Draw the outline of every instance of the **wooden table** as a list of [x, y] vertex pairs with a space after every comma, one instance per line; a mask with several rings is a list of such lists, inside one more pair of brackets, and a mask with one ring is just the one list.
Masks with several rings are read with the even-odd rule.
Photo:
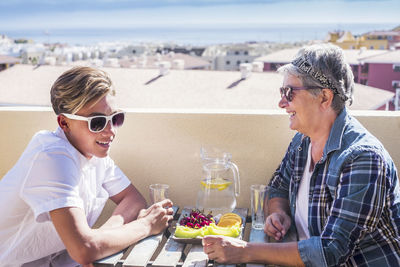
[[[250, 227], [249, 242], [266, 243], [272, 242], [270, 243], [277, 242], [272, 238], [268, 237], [264, 232], [263, 230], [256, 230], [252, 228], [251, 229], [251, 224]], [[297, 236], [295, 232], [289, 231], [285, 236], [283, 240], [278, 242], [288, 242], [297, 240]], [[246, 264], [246, 267], [260, 267], [273, 266], [277, 266], [275, 265], [274, 265], [254, 264]]]
[[[175, 217], [171, 227], [161, 234], [154, 236], [147, 237], [136, 244], [131, 246], [123, 251], [95, 262], [95, 267], [110, 266], [143, 267], [147, 266], [156, 267], [186, 267], [193, 266], [197, 267], [224, 266], [233, 267], [237, 265], [222, 265], [209, 260], [207, 256], [204, 252], [201, 244], [184, 244], [176, 242], [173, 238], [175, 225], [183, 215], [190, 213], [192, 207], [186, 207], [180, 211], [179, 219], [177, 215], [178, 208], [174, 207]], [[259, 242], [269, 242], [262, 230], [257, 230], [251, 229], [250, 218], [247, 216], [248, 208], [237, 208], [233, 211], [242, 217], [242, 222], [248, 222], [244, 224], [244, 228], [242, 232], [244, 240]], [[238, 266], [256, 267], [266, 266], [257, 264], [243, 264]]]

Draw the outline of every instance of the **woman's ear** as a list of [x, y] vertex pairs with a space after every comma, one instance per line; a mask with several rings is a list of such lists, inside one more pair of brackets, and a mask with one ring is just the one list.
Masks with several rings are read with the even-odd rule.
[[60, 115], [57, 116], [57, 121], [59, 126], [64, 132], [67, 131], [68, 131], [69, 127], [68, 123], [65, 117], [66, 116]]
[[323, 108], [329, 108], [331, 106], [333, 99], [334, 95], [332, 90], [328, 89], [322, 89], [321, 94], [321, 104]]

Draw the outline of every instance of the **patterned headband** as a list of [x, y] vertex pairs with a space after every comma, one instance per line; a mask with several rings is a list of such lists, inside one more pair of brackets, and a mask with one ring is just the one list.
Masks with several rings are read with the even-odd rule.
[[292, 64], [304, 72], [308, 74], [320, 83], [324, 88], [328, 88], [330, 89], [336, 94], [344, 101], [348, 100], [348, 98], [346, 95], [339, 93], [339, 92], [332, 82], [327, 76], [322, 73], [318, 71], [313, 69], [311, 65], [306, 59], [305, 57], [299, 57], [294, 60], [290, 63]]

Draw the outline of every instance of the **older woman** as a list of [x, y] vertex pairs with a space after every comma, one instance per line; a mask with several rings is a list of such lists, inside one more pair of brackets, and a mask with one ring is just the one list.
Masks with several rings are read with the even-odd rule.
[[298, 242], [258, 244], [218, 237], [205, 237], [204, 242], [204, 250], [210, 258], [222, 262], [259, 262], [285, 265], [328, 266], [400, 266], [400, 188], [396, 168], [390, 156], [381, 143], [364, 128], [356, 119], [349, 115], [345, 106], [346, 102], [351, 102], [354, 84], [351, 69], [344, 59], [342, 49], [332, 45], [314, 45], [300, 50], [293, 62], [278, 69], [284, 77], [279, 106], [289, 114], [290, 128], [299, 132], [293, 138], [284, 158], [272, 178], [270, 184], [269, 215], [266, 219], [264, 232], [279, 241], [292, 227], [297, 229]]

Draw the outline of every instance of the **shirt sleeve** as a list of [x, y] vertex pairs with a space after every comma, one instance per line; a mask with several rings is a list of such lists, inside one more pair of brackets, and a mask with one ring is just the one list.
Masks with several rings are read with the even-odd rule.
[[269, 186], [270, 186], [269, 199], [276, 197], [284, 198], [289, 200], [289, 188], [292, 170], [293, 170], [293, 154], [292, 149], [293, 151], [294, 142], [292, 141], [289, 145], [288, 149], [287, 149], [284, 157], [280, 164], [274, 173], [270, 181]]
[[[384, 204], [386, 196], [386, 174], [387, 168], [381, 155], [373, 151], [364, 151], [351, 159], [345, 164], [339, 179], [335, 198], [332, 204], [329, 216], [320, 237], [313, 237], [307, 240], [299, 241], [299, 247], [300, 255], [306, 266], [338, 266], [346, 261], [353, 253], [357, 245], [366, 233], [373, 232], [378, 223], [384, 208]], [[325, 257], [321, 258], [322, 252]]]
[[50, 220], [49, 211], [60, 208], [67, 207], [79, 207], [83, 209], [83, 202], [79, 195], [79, 184], [80, 176], [79, 169], [76, 163], [68, 153], [61, 150], [59, 151], [47, 151], [38, 153], [32, 163], [20, 192], [20, 197], [30, 206], [34, 213], [35, 218], [37, 222], [42, 222]]
[[105, 177], [103, 184], [103, 188], [108, 192], [110, 197], [115, 195], [121, 192], [122, 191], [131, 184], [130, 180], [114, 162], [111, 158], [108, 158], [107, 163], [107, 167]]

